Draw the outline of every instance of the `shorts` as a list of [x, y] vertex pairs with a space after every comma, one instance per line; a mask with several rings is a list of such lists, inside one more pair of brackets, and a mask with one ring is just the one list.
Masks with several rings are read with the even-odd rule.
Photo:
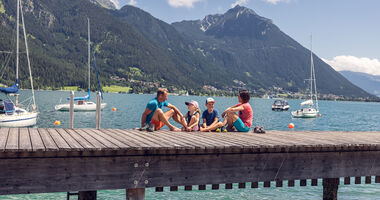
[[165, 124], [163, 122], [155, 120], [156, 119], [152, 119], [151, 121], [151, 125], [152, 123], [155, 127], [155, 131], [160, 130]]
[[233, 124], [235, 128], [236, 128], [238, 132], [247, 132], [251, 129], [250, 128], [246, 126], [240, 118], [238, 118]]

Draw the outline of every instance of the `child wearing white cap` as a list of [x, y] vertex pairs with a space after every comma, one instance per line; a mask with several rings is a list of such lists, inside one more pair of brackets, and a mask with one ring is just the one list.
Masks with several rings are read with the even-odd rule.
[[214, 107], [215, 100], [212, 98], [207, 98], [206, 100], [206, 104], [207, 110], [204, 111], [202, 115], [203, 123], [201, 127], [200, 126], [200, 131], [206, 132], [211, 131], [215, 131], [219, 126], [217, 125], [219, 120], [219, 117], [218, 112]]
[[199, 118], [200, 114], [199, 105], [197, 101], [191, 100], [193, 101], [187, 102], [184, 103], [188, 106], [188, 111], [184, 118], [185, 118], [187, 125], [182, 128], [183, 131], [199, 131]]

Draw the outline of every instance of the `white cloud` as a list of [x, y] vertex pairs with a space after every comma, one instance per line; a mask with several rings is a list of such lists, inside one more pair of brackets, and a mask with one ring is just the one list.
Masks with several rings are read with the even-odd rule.
[[342, 71], [344, 70], [356, 72], [361, 72], [370, 74], [375, 75], [380, 75], [380, 61], [377, 59], [372, 59], [364, 57], [358, 58], [360, 57], [341, 55], [343, 56], [338, 56], [334, 57], [332, 60], [323, 59], [322, 57], [322, 60], [331, 66], [337, 71]]
[[118, 0], [110, 0], [115, 6], [117, 9], [120, 9], [120, 4]]
[[128, 3], [128, 4], [133, 6], [137, 5], [137, 1], [135, 0], [130, 0]]
[[244, 6], [242, 5], [247, 5], [248, 4], [248, 0], [236, 0], [235, 2], [231, 4], [231, 8], [233, 8], [237, 5]]
[[182, 7], [193, 8], [194, 6], [193, 4], [197, 2], [201, 1], [203, 0], [168, 0], [168, 4], [173, 7]]
[[283, 2], [287, 3], [291, 1], [289, 0], [262, 0], [268, 3], [275, 4], [282, 2]]

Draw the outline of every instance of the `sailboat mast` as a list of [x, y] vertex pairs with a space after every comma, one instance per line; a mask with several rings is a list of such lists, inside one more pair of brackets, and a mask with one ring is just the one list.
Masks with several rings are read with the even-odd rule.
[[311, 63], [310, 78], [310, 97], [312, 101], [313, 99], [313, 81], [312, 77], [313, 79], [312, 73], [313, 75], [313, 64], [312, 49], [312, 35], [310, 35], [310, 57]]
[[[17, 0], [17, 14], [16, 33], [16, 84], [18, 87], [18, 80], [19, 74], [18, 76], [19, 66], [19, 18], [20, 12], [19, 14], [20, 6], [20, 0]], [[18, 106], [18, 94], [15, 94], [15, 106]]]
[[17, 0], [17, 17], [16, 34], [16, 81], [18, 81], [18, 76], [19, 60], [19, 17], [20, 13], [19, 15], [20, 5], [20, 0]]
[[91, 46], [90, 48], [90, 22], [89, 18], [87, 18], [88, 20], [88, 91], [90, 91], [90, 52], [91, 54], [90, 50]]
[[20, 1], [20, 5], [21, 15], [23, 31], [25, 43], [26, 53], [28, 66], [30, 79], [31, 89], [32, 93], [33, 105], [32, 109], [35, 110], [37, 109], [36, 104], [34, 91], [33, 80], [31, 69], [31, 67], [29, 55], [28, 45], [26, 31], [24, 19], [24, 15], [22, 5], [21, 0], [18, 1]]

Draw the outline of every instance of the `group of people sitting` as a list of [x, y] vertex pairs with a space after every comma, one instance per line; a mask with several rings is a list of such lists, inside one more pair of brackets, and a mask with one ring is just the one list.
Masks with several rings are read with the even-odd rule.
[[[188, 110], [185, 116], [173, 105], [167, 102], [168, 91], [165, 89], [158, 89], [156, 98], [149, 101], [143, 114], [141, 120], [141, 126], [140, 130], [155, 131], [160, 130], [165, 125], [167, 125], [171, 131], [200, 131], [204, 132], [213, 131], [231, 131], [248, 132], [250, 129], [252, 124], [253, 114], [252, 109], [249, 103], [250, 97], [248, 90], [240, 90], [239, 92], [238, 99], [239, 103], [228, 108], [221, 114], [222, 120], [219, 119], [218, 111], [214, 108], [215, 100], [212, 98], [207, 98], [205, 105], [208, 108], [202, 114], [202, 120], [200, 119], [201, 113], [198, 102], [196, 101], [184, 102], [188, 106]], [[181, 129], [177, 128], [168, 121], [172, 118], [176, 122], [183, 126]], [[163, 107], [169, 108], [169, 111], [163, 112]]]

